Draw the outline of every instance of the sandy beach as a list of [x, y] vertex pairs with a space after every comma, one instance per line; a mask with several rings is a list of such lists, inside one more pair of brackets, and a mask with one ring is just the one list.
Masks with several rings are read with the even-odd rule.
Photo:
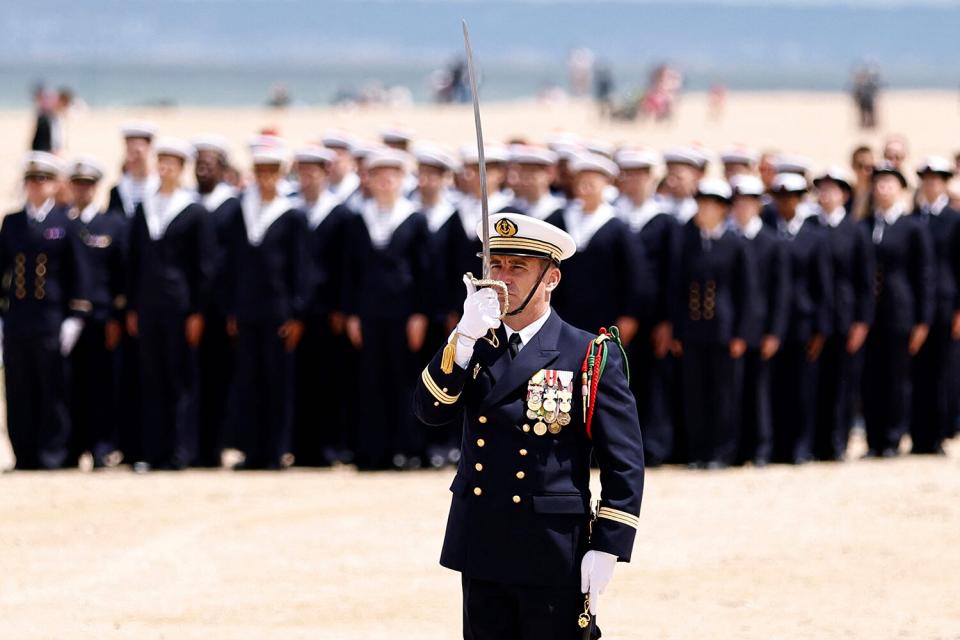
[[[21, 640], [56, 638], [216, 639], [437, 640], [460, 637], [460, 576], [438, 566], [452, 471], [361, 474], [348, 469], [275, 473], [200, 471], [138, 475], [120, 469], [103, 472], [16, 473], [0, 475], [0, 637]], [[620, 565], [600, 610], [604, 638], [877, 639], [960, 640], [960, 443], [953, 441], [945, 458], [923, 457], [704, 472], [667, 468], [649, 471], [633, 563]], [[844, 162], [855, 143], [876, 143], [893, 131], [909, 137], [912, 163], [926, 153], [951, 154], [960, 149], [960, 103], [953, 92], [900, 92], [882, 96], [880, 130], [866, 135], [856, 129], [849, 97], [838, 94], [731, 94], [723, 120], [709, 122], [705, 96], [685, 96], [673, 123], [601, 123], [589, 105], [487, 104], [482, 111], [488, 141], [520, 135], [536, 141], [555, 129], [568, 129], [590, 137], [655, 147], [697, 141], [715, 149], [736, 142], [803, 155], [824, 163]], [[88, 152], [100, 157], [115, 181], [121, 157], [120, 123], [131, 118], [152, 118], [166, 134], [188, 137], [203, 131], [216, 131], [232, 139], [239, 164], [246, 161], [244, 141], [261, 127], [275, 127], [295, 145], [310, 140], [329, 127], [341, 127], [372, 139], [383, 125], [400, 124], [414, 128], [420, 138], [456, 145], [473, 142], [472, 113], [464, 107], [422, 107], [388, 111], [217, 109], [101, 110], [72, 115], [67, 130], [69, 153]], [[0, 205], [17, 206], [18, 162], [33, 130], [29, 111], [0, 111]], [[5, 440], [0, 434], [0, 468], [10, 462]], [[865, 448], [859, 440], [851, 450], [855, 456]]]
[[[587, 137], [618, 143], [643, 144], [659, 150], [674, 144], [698, 142], [716, 151], [735, 143], [806, 156], [819, 163], [847, 163], [850, 150], [859, 143], [877, 144], [890, 132], [904, 133], [910, 141], [913, 160], [930, 153], [949, 155], [960, 149], [960, 100], [954, 91], [885, 92], [879, 101], [880, 129], [866, 134], [856, 129], [853, 105], [847, 94], [782, 92], [772, 93], [730, 93], [722, 119], [711, 122], [705, 94], [684, 95], [671, 123], [612, 123], [600, 120], [590, 103], [543, 104], [535, 102], [488, 103], [482, 105], [484, 131], [487, 142], [522, 136], [535, 143], [556, 130], [569, 130]], [[121, 124], [128, 119], [144, 118], [156, 121], [162, 134], [188, 138], [200, 132], [218, 132], [232, 141], [237, 165], [247, 165], [246, 141], [263, 126], [275, 128], [295, 146], [313, 140], [329, 127], [344, 128], [372, 142], [382, 127], [399, 124], [415, 129], [418, 138], [456, 147], [474, 142], [471, 106], [419, 106], [402, 109], [370, 108], [363, 110], [331, 108], [273, 110], [253, 108], [193, 108], [88, 110], [72, 114], [66, 125], [67, 157], [86, 152], [100, 158], [109, 172], [104, 191], [118, 176], [122, 153]], [[8, 208], [18, 205], [19, 163], [33, 133], [33, 114], [29, 110], [0, 112], [0, 135], [5, 142], [0, 149], [0, 202]]]

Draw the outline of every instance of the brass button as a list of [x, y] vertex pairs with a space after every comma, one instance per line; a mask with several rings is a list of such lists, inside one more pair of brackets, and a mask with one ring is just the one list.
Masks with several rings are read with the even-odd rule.
[[484, 416], [479, 416], [478, 421], [481, 424], [486, 424], [487, 422], [487, 418]]
[[518, 471], [516, 474], [517, 479], [524, 479], [525, 475], [526, 474], [522, 471]]
[[482, 495], [482, 489], [479, 487], [475, 487], [473, 491], [474, 495], [478, 496]]
[[520, 448], [519, 453], [522, 456], [526, 456], [528, 453], [529, 452], [525, 449], [521, 449]]
[[481, 438], [480, 438], [476, 440], [476, 445], [481, 448], [485, 446], [485, 440]]
[[439, 402], [437, 401], [436, 400], [433, 404], [433, 406], [437, 407], [439, 406]]
[[42, 253], [40, 253], [37, 257], [37, 263], [40, 264], [44, 264], [47, 262], [47, 258], [46, 254]]
[[445, 394], [446, 393], [448, 392], [448, 388], [447, 387], [443, 387], [442, 390]]
[[520, 503], [521, 499], [520, 496], [516, 495], [515, 494], [512, 498], [513, 503], [517, 504]]
[[483, 466], [482, 463], [476, 463], [475, 466], [476, 471], [478, 471], [478, 472], [483, 470]]
[[522, 428], [523, 431], [525, 432], [529, 432], [530, 430], [530, 425], [528, 424], [524, 424]]

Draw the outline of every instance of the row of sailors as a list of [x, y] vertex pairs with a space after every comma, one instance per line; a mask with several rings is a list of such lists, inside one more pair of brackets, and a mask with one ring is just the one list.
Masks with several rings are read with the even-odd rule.
[[[241, 195], [224, 183], [228, 155], [222, 142], [207, 136], [192, 146], [172, 140], [154, 142], [152, 128], [127, 128], [126, 174], [112, 191], [107, 214], [99, 214], [92, 198], [103, 171], [84, 159], [69, 171], [73, 204], [69, 211], [54, 206], [51, 179], [60, 169], [55, 158], [34, 154], [25, 166], [26, 207], [4, 219], [0, 235], [0, 259], [7, 298], [4, 312], [9, 428], [19, 468], [54, 467], [75, 463], [77, 453], [88, 449], [102, 465], [117, 447], [141, 469], [219, 464], [219, 448], [235, 445], [246, 453], [245, 467], [278, 468], [291, 463], [322, 464], [351, 458], [362, 468], [417, 466], [426, 451], [432, 465], [456, 460], [458, 433], [425, 432], [410, 416], [407, 399], [418, 371], [456, 323], [462, 298], [461, 275], [480, 268], [473, 231], [481, 210], [477, 153], [465, 151], [460, 168], [440, 149], [418, 150], [417, 188], [405, 198], [408, 157], [398, 150], [378, 149], [363, 155], [359, 173], [350, 171], [356, 150], [342, 137], [295, 154], [299, 194], [286, 194], [286, 152], [278, 140], [260, 140], [253, 150], [254, 181]], [[677, 460], [699, 465], [842, 458], [857, 395], [858, 366], [866, 354], [863, 405], [872, 455], [892, 455], [903, 433], [912, 432], [914, 452], [937, 452], [955, 424], [956, 261], [954, 211], [944, 205], [943, 186], [952, 173], [942, 159], [922, 165], [919, 216], [902, 215], [903, 173], [883, 166], [875, 174], [875, 214], [858, 223], [849, 213], [851, 182], [837, 169], [816, 179], [818, 204], [806, 200], [807, 181], [800, 173], [780, 172], [769, 189], [745, 170], [728, 183], [702, 179], [707, 157], [692, 148], [666, 154], [665, 194], [651, 195], [655, 157], [645, 150], [623, 150], [614, 161], [597, 154], [570, 155], [561, 173], [556, 153], [526, 146], [509, 156], [486, 150], [490, 209], [535, 214], [570, 232], [579, 246], [552, 304], [564, 319], [589, 331], [616, 323], [630, 346], [648, 457], [654, 463]], [[195, 155], [196, 194], [181, 188], [184, 168]], [[502, 192], [509, 160], [515, 194]], [[145, 171], [154, 150], [157, 174]]]

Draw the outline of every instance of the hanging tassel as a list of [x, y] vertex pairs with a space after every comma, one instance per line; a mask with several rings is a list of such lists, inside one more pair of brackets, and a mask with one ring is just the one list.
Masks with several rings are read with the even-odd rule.
[[455, 330], [448, 343], [443, 349], [440, 367], [442, 372], [449, 375], [453, 372], [456, 353], [456, 346], [459, 336], [458, 332]]

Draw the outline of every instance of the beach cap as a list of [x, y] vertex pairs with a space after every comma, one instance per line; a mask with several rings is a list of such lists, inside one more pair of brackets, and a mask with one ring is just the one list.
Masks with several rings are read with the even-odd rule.
[[[507, 255], [533, 257], [550, 259], [558, 264], [563, 260], [568, 259], [576, 253], [576, 245], [572, 237], [565, 231], [549, 223], [530, 216], [514, 213], [498, 213], [490, 216], [490, 255]], [[476, 236], [482, 239], [482, 220], [476, 227]]]
[[140, 138], [152, 141], [157, 132], [157, 127], [153, 122], [142, 120], [140, 121], [130, 121], [121, 126], [121, 131], [124, 139], [131, 139]]
[[831, 181], [836, 183], [848, 191], [852, 191], [852, 180], [848, 171], [842, 167], [834, 165], [829, 167], [817, 176], [813, 181], [813, 185], [817, 187], [822, 183], [826, 181]]
[[730, 184], [725, 180], [718, 178], [704, 178], [699, 181], [697, 187], [696, 198], [711, 198], [719, 200], [725, 203], [729, 203], [733, 195]]
[[23, 165], [24, 177], [29, 177], [40, 176], [48, 178], [54, 178], [59, 176], [62, 171], [62, 165], [60, 159], [51, 153], [40, 151], [29, 152], [24, 158]]
[[331, 162], [335, 159], [335, 152], [329, 149], [315, 145], [311, 145], [298, 149], [294, 154], [294, 158], [297, 163], [304, 164], [327, 164]]
[[805, 193], [808, 189], [808, 183], [804, 176], [797, 173], [789, 172], [785, 173], [778, 173], [774, 178], [770, 189], [775, 193]]
[[575, 174], [590, 171], [600, 173], [611, 179], [615, 179], [619, 174], [619, 168], [613, 161], [602, 155], [589, 153], [576, 156], [571, 160], [570, 171]]
[[927, 156], [920, 164], [917, 169], [917, 175], [921, 177], [927, 174], [932, 174], [939, 175], [947, 179], [952, 178], [954, 174], [954, 166], [949, 160], [941, 156]]
[[549, 149], [526, 145], [516, 145], [510, 149], [510, 161], [513, 163], [527, 165], [535, 165], [547, 167], [555, 165], [558, 161], [558, 157], [556, 153]]
[[730, 185], [734, 196], [746, 196], [759, 198], [763, 196], [765, 189], [763, 182], [759, 177], [751, 175], [734, 176], [730, 181]]
[[228, 161], [229, 155], [229, 144], [226, 138], [217, 134], [207, 133], [195, 137], [190, 141], [196, 154], [202, 151], [208, 151], [216, 153], [222, 158], [224, 162]]
[[176, 157], [185, 163], [194, 158], [194, 147], [185, 141], [179, 138], [169, 137], [159, 138], [156, 142], [154, 150], [156, 156], [169, 156]]
[[70, 163], [68, 170], [68, 177], [70, 181], [95, 183], [102, 179], [104, 173], [102, 165], [96, 159], [91, 156], [79, 156]]
[[647, 169], [655, 167], [659, 162], [660, 158], [657, 152], [650, 149], [640, 148], [625, 148], [618, 151], [615, 156], [615, 161], [621, 170], [642, 169]]
[[885, 161], [880, 162], [875, 164], [872, 174], [872, 180], [884, 175], [892, 175], [897, 177], [902, 187], [904, 188], [908, 187], [906, 179], [902, 172], [892, 163]]

